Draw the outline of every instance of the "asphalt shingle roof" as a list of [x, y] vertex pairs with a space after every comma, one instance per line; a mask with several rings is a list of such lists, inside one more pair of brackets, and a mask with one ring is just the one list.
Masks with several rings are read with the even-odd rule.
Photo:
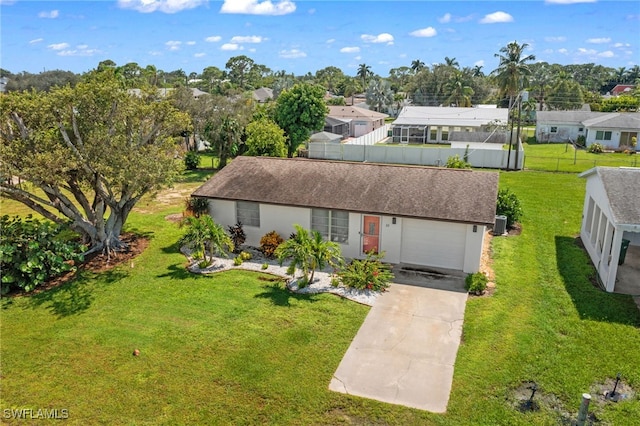
[[367, 213], [489, 225], [494, 224], [499, 175], [495, 172], [408, 166], [298, 159], [288, 159], [242, 156], [234, 160], [194, 192], [192, 196], [218, 199], [250, 201], [280, 205], [322, 208]]
[[597, 167], [579, 175], [585, 177], [597, 173], [603, 183], [609, 202], [615, 224], [640, 225], [640, 168], [631, 168]]

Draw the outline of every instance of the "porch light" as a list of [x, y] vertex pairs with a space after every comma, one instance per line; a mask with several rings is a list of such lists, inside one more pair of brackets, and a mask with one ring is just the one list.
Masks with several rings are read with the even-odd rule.
[[392, 224], [393, 224], [395, 225], [397, 221], [396, 217], [392, 217]]

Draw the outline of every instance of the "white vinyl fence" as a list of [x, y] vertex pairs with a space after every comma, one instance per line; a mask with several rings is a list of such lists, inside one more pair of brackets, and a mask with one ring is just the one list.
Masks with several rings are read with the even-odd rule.
[[371, 132], [356, 138], [348, 140], [345, 144], [352, 145], [373, 145], [387, 138], [388, 131], [391, 127], [390, 123], [385, 125]]
[[[465, 148], [436, 148], [406, 145], [399, 146], [343, 144], [314, 142], [309, 144], [308, 158], [361, 162], [434, 166], [445, 166], [448, 158], [457, 155], [462, 159], [465, 154]], [[509, 157], [509, 150], [470, 149], [468, 153], [468, 162], [474, 167], [485, 168], [506, 169], [508, 156], [510, 168], [522, 170], [524, 161], [524, 152], [521, 147], [518, 152], [512, 150]], [[516, 168], [516, 155], [518, 159]]]

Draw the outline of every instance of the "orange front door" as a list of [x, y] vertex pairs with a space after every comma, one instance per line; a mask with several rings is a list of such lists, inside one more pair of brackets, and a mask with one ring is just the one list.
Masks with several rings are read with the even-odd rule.
[[369, 216], [365, 215], [363, 218], [363, 240], [362, 249], [363, 253], [367, 253], [371, 251], [378, 254], [379, 248], [380, 216]]

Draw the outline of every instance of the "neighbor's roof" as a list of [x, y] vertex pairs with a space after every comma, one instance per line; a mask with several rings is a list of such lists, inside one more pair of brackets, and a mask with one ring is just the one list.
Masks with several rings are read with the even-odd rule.
[[640, 168], [612, 167], [595, 167], [580, 174], [579, 177], [587, 177], [598, 176], [602, 182], [607, 196], [615, 225], [640, 225]]
[[265, 87], [261, 87], [253, 91], [252, 95], [253, 99], [259, 102], [265, 102], [270, 99], [273, 99], [273, 90], [270, 88]]
[[378, 112], [354, 106], [340, 106], [330, 105], [329, 108], [329, 113], [326, 115], [328, 116], [336, 118], [363, 119], [367, 119], [371, 121], [387, 118], [389, 115]]
[[391, 124], [396, 125], [422, 125], [427, 126], [431, 125], [469, 127], [478, 127], [489, 123], [495, 120], [499, 120], [506, 123], [508, 119], [508, 109], [500, 108], [447, 107], [405, 106], [401, 111], [397, 119]]
[[640, 113], [607, 113], [607, 116], [601, 116], [582, 121], [585, 127], [609, 128], [622, 129], [629, 129], [640, 130]]
[[[627, 125], [632, 126], [628, 128], [638, 128], [638, 122], [640, 122], [640, 113], [629, 113], [597, 112], [576, 110], [574, 111], [536, 111], [536, 119], [538, 124], [582, 124], [588, 127], [604, 123], [604, 121], [615, 120], [607, 123], [606, 127], [627, 128]], [[621, 126], [612, 123], [626, 124]]]
[[311, 135], [309, 139], [312, 142], [326, 142], [341, 141], [344, 137], [340, 134], [330, 133], [332, 132], [321, 131], [323, 132], [318, 132]]
[[468, 170], [331, 161], [240, 156], [233, 161], [194, 192], [193, 196], [217, 199], [251, 201], [269, 204], [342, 210], [356, 212], [480, 224], [494, 224], [495, 216], [499, 173]]

